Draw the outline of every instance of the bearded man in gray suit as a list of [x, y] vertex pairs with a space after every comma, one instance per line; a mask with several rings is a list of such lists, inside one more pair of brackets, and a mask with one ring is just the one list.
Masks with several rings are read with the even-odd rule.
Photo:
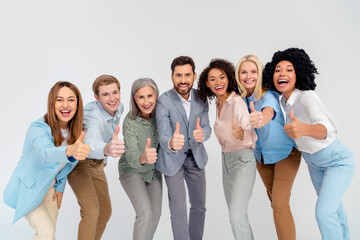
[[[160, 96], [157, 101], [156, 114], [160, 146], [156, 166], [157, 169], [164, 174], [168, 190], [169, 204], [173, 234], [175, 240], [199, 240], [203, 237], [206, 207], [205, 206], [206, 185], [205, 172], [205, 167], [208, 157], [203, 142], [209, 138], [211, 133], [211, 129], [209, 125], [208, 108], [208, 103], [199, 99], [196, 92], [192, 87], [196, 77], [194, 61], [189, 57], [185, 56], [181, 56], [174, 59], [171, 65], [172, 72], [171, 77], [174, 87]], [[185, 182], [186, 182], [191, 206], [188, 221], [186, 202]]]

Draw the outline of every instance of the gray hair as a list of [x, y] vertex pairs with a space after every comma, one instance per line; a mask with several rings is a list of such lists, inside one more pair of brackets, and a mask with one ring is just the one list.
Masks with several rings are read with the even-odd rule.
[[[141, 88], [146, 86], [150, 86], [154, 91], [157, 97], [158, 97], [159, 93], [159, 91], [155, 81], [150, 78], [139, 78], [133, 82], [131, 90], [130, 103], [130, 107], [129, 105], [130, 111], [130, 116], [134, 118], [138, 116], [140, 116], [141, 111], [140, 110], [136, 103], [134, 98], [137, 91]], [[151, 113], [152, 116], [155, 113]]]

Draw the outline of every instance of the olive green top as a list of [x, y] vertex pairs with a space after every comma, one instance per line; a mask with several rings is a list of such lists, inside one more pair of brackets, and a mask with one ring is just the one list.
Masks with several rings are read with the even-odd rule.
[[130, 116], [130, 113], [128, 113], [125, 118], [123, 122], [123, 126], [122, 131], [124, 137], [125, 145], [125, 152], [122, 156], [119, 161], [118, 167], [120, 176], [126, 173], [136, 173], [140, 175], [145, 182], [150, 182], [155, 179], [161, 176], [161, 173], [156, 170], [153, 164], [146, 164], [142, 165], [140, 162], [140, 155], [144, 152], [147, 142], [147, 138], [151, 138], [151, 147], [157, 149], [159, 145], [156, 121], [155, 117], [151, 117], [149, 122], [139, 116], [134, 118]]

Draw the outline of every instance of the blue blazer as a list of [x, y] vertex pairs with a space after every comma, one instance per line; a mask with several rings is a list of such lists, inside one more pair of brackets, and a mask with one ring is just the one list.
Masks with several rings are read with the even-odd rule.
[[[65, 152], [67, 146], [59, 147], [55, 147], [50, 127], [45, 123], [44, 118], [41, 118], [31, 124], [26, 134], [22, 155], [4, 191], [3, 196], [4, 203], [15, 209], [15, 214], [13, 223], [22, 217], [26, 215], [39, 206], [55, 178], [55, 182], [54, 189], [59, 192], [63, 192], [65, 187], [67, 176], [79, 161], [74, 160], [73, 162], [69, 161]], [[67, 163], [63, 169], [58, 173], [60, 162]]]
[[[204, 142], [210, 137], [211, 132], [211, 128], [209, 124], [208, 108], [208, 103], [201, 100], [197, 97], [196, 89], [191, 89], [191, 105], [189, 121], [187, 119], [186, 113], [179, 96], [174, 88], [172, 89], [162, 94], [157, 100], [156, 115], [160, 147], [158, 153], [158, 158], [155, 165], [157, 169], [165, 175], [172, 176], [176, 174], [183, 164], [187, 155], [188, 149], [191, 149], [197, 165], [201, 169], [203, 169], [207, 163], [208, 157], [203, 143], [197, 143], [193, 137], [193, 131], [196, 125], [196, 121], [199, 116], [200, 120], [200, 124], [204, 133]], [[180, 133], [184, 135], [185, 141], [183, 148], [180, 150], [175, 152], [170, 150], [168, 146], [169, 140], [171, 139], [176, 128], [176, 122], [180, 122]]]

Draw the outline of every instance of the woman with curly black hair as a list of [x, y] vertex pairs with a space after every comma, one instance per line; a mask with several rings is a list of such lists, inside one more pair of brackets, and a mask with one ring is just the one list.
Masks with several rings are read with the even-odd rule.
[[301, 160], [301, 153], [296, 149], [294, 140], [289, 137], [284, 130], [285, 121], [279, 102], [279, 94], [264, 87], [262, 79], [263, 64], [257, 56], [253, 55], [246, 55], [239, 60], [236, 69], [236, 78], [241, 95], [247, 104], [250, 114], [250, 123], [257, 133], [258, 139], [254, 153], [257, 160], [256, 164], [257, 168], [265, 187], [273, 209], [273, 216], [277, 234], [279, 240], [296, 240], [296, 230], [294, 221], [290, 206], [290, 198], [293, 184], [299, 168]]
[[323, 239], [334, 239], [338, 240], [350, 238], [349, 233], [346, 215], [342, 203], [342, 199], [353, 177], [355, 170], [355, 164], [353, 156], [350, 150], [339, 141], [336, 136], [337, 131], [335, 125], [320, 99], [314, 91], [316, 85], [314, 81], [317, 70], [314, 64], [304, 50], [296, 48], [290, 48], [283, 51], [279, 51], [274, 54], [272, 61], [266, 64], [264, 72], [264, 80], [271, 89], [276, 90], [282, 95], [281, 103], [287, 115], [285, 129], [286, 133], [295, 140], [296, 144], [307, 164], [311, 178], [313, 184], [318, 196], [316, 207], [316, 218]]
[[249, 121], [249, 115], [246, 104], [240, 96], [235, 77], [235, 68], [231, 63], [223, 59], [213, 59], [210, 63], [208, 67], [204, 69], [200, 76], [198, 84], [198, 95], [204, 102], [208, 99], [217, 99], [216, 104], [216, 120], [214, 126], [214, 130], [222, 149], [222, 171], [224, 192], [229, 211], [230, 221], [235, 239], [248, 240], [253, 240], [253, 235], [247, 215], [248, 203], [251, 196], [256, 174], [256, 163], [252, 149], [254, 148], [257, 138], [255, 132], [251, 127]]

